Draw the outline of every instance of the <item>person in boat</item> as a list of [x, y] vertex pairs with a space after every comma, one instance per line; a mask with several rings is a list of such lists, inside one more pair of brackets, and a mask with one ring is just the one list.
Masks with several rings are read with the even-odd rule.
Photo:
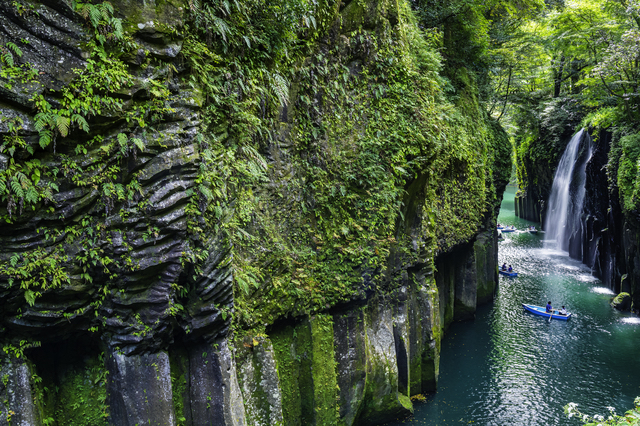
[[507, 269], [507, 265], [508, 264], [504, 263], [501, 268], [503, 270], [501, 271], [506, 271]]
[[508, 270], [508, 272], [513, 272], [513, 269], [511, 265], [509, 265]]
[[553, 307], [552, 309], [551, 301], [548, 301], [548, 302], [546, 306], [546, 312], [548, 313], [552, 313]]
[[565, 317], [567, 314], [567, 310], [566, 312], [565, 306], [562, 306], [562, 307], [559, 312], [560, 315], [564, 315]]

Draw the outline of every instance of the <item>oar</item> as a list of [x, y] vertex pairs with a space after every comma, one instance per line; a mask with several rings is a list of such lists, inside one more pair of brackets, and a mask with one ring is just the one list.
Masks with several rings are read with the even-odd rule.
[[551, 321], [553, 314], [553, 308], [550, 312], [549, 322], [551, 322]]

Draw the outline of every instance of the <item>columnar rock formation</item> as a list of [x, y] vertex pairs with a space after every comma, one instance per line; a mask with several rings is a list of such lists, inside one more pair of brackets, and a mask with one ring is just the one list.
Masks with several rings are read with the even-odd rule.
[[[468, 81], [456, 82], [460, 106], [444, 98], [436, 48], [424, 42], [406, 1], [337, 2], [294, 16], [298, 30], [281, 29], [289, 48], [260, 56], [262, 67], [255, 75], [246, 49], [265, 50], [258, 35], [223, 53], [232, 24], [234, 11], [221, 9], [204, 30], [197, 20], [211, 12], [194, 3], [121, 2], [73, 5], [62, 0], [37, 3], [0, 0], [0, 94], [0, 186], [2, 201], [0, 244], [0, 425], [80, 424], [163, 425], [377, 424], [410, 413], [412, 395], [436, 390], [441, 336], [450, 321], [472, 318], [477, 305], [491, 300], [497, 281], [495, 219], [509, 171], [507, 135], [478, 106], [476, 89]], [[273, 63], [297, 54], [286, 80]]]

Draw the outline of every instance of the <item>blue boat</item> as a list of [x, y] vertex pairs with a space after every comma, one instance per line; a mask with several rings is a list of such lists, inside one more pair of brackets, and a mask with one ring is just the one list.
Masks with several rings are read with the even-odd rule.
[[514, 271], [508, 272], [510, 271], [504, 271], [500, 269], [499, 272], [502, 276], [503, 275], [511, 277], [517, 277], [517, 273]]
[[555, 310], [551, 313], [547, 313], [545, 307], [538, 306], [526, 304], [522, 304], [525, 310], [537, 315], [539, 315], [547, 318], [551, 317], [553, 319], [563, 320], [565, 321], [571, 318], [572, 313], [567, 313], [567, 315], [560, 315], [558, 310]]
[[516, 232], [516, 228], [512, 226], [513, 227], [508, 227], [501, 230], [502, 233]]

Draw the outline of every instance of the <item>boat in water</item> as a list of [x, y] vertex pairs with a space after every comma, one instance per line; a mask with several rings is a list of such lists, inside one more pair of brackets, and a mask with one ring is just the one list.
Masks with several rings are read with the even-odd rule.
[[514, 271], [509, 271], [501, 270], [500, 268], [499, 273], [502, 275], [512, 277], [517, 277], [517, 273]]
[[565, 321], [571, 318], [572, 313], [568, 313], [565, 315], [561, 315], [558, 310], [554, 310], [551, 312], [546, 312], [546, 308], [538, 306], [526, 304], [522, 304], [523, 308], [527, 311], [532, 313], [538, 315], [548, 318], [563, 320]]

